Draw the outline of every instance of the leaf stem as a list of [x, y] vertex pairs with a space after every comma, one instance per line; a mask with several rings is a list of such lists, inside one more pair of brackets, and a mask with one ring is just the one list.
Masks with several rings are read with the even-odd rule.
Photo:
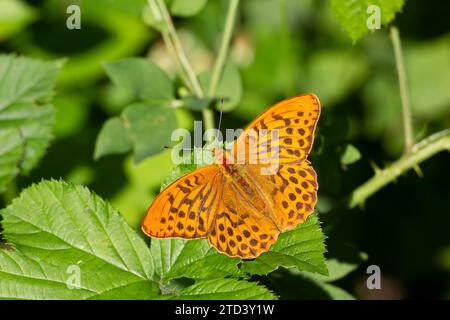
[[225, 25], [224, 32], [222, 37], [219, 51], [217, 59], [214, 66], [210, 85], [208, 95], [212, 98], [216, 93], [219, 81], [221, 77], [222, 72], [228, 52], [237, 10], [239, 4], [239, 0], [230, 0]]
[[159, 13], [165, 25], [166, 30], [168, 37], [167, 39], [164, 39], [166, 43], [169, 42], [169, 45], [174, 49], [175, 57], [185, 73], [191, 85], [196, 96], [200, 98], [204, 97], [203, 91], [192, 67], [182, 46], [165, 3], [164, 0], [149, 0], [149, 2], [156, 1], [157, 7], [159, 9]]
[[349, 207], [353, 208], [359, 205], [363, 205], [368, 198], [401, 175], [425, 160], [438, 153], [445, 150], [450, 151], [450, 129], [446, 129], [432, 135], [413, 146], [410, 153], [405, 155], [401, 158], [384, 169], [380, 170], [376, 170], [375, 175], [370, 179], [354, 190], [350, 196], [348, 202]]
[[404, 64], [400, 36], [397, 28], [393, 26], [390, 28], [390, 32], [391, 40], [393, 45], [396, 64], [399, 82], [401, 101], [402, 105], [404, 133], [405, 147], [404, 153], [407, 154], [411, 153], [414, 142], [413, 139], [412, 120], [412, 116], [410, 104], [409, 97], [406, 74]]

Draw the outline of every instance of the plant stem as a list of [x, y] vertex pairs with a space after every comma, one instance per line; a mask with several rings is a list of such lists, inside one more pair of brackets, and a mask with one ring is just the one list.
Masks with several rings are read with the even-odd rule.
[[222, 72], [228, 52], [237, 10], [239, 4], [239, 0], [230, 0], [225, 25], [224, 32], [222, 37], [219, 51], [217, 59], [214, 66], [210, 85], [208, 95], [212, 98], [216, 93], [219, 81], [221, 77]]
[[[228, 52], [229, 47], [235, 19], [239, 2], [239, 0], [231, 0], [228, 9], [225, 25], [224, 32], [221, 40], [219, 52], [213, 70], [210, 87], [209, 86], [208, 96], [213, 97], [216, 95], [219, 82], [226, 59]], [[214, 114], [213, 110], [209, 109], [205, 109], [202, 111], [205, 130], [207, 130], [215, 127], [214, 122]]]
[[[160, 30], [163, 40], [166, 46], [169, 53], [174, 59], [180, 72], [180, 76], [183, 82], [188, 88], [192, 93], [194, 90], [193, 86], [184, 70], [184, 69], [179, 59], [175, 48], [172, 42], [168, 32], [168, 27], [166, 26]], [[159, 9], [158, 5], [155, 0], [148, 0], [148, 3], [153, 15], [157, 21], [164, 22], [161, 10]]]
[[204, 94], [196, 75], [187, 57], [174, 26], [168, 10], [163, 0], [148, 0], [150, 7], [152, 10], [155, 17], [160, 18], [164, 24], [164, 29], [162, 32], [164, 41], [178, 63], [181, 68], [181, 72], [184, 72], [188, 80], [187, 86], [191, 88], [196, 96], [200, 98], [204, 98]]
[[406, 75], [404, 64], [402, 51], [399, 32], [397, 28], [392, 26], [390, 29], [390, 35], [394, 50], [397, 71], [398, 75], [403, 115], [404, 138], [405, 142], [405, 149], [404, 153], [407, 154], [411, 153], [414, 141], [413, 142], [412, 120], [412, 116], [409, 98]]
[[405, 155], [385, 169], [377, 170], [374, 176], [353, 191], [349, 198], [348, 204], [351, 209], [359, 205], [363, 205], [367, 198], [371, 196], [405, 172], [439, 152], [445, 150], [450, 151], [450, 128], [432, 135], [413, 146], [410, 153]]

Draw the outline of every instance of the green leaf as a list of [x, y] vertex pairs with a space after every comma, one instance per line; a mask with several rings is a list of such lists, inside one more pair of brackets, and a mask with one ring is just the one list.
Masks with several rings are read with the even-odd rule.
[[119, 118], [112, 118], [105, 123], [97, 139], [94, 158], [97, 159], [105, 155], [117, 153], [122, 153], [130, 150], [130, 143], [133, 147], [135, 163], [137, 163], [152, 155], [162, 152], [165, 145], [170, 145], [172, 132], [176, 129], [176, 116], [173, 109], [163, 106], [155, 106], [148, 103], [136, 103], [129, 106], [124, 110]]
[[431, 120], [440, 119], [448, 114], [450, 103], [450, 73], [446, 70], [450, 70], [450, 36], [446, 35], [431, 42], [428, 42], [406, 48], [405, 53], [405, 62], [407, 75], [410, 85], [409, 90], [411, 97], [411, 105], [414, 115]]
[[345, 165], [348, 165], [357, 162], [361, 157], [361, 155], [358, 149], [352, 145], [350, 144], [348, 144], [345, 149], [342, 155], [341, 156], [341, 163]]
[[164, 146], [170, 144], [172, 132], [176, 129], [176, 116], [174, 110], [163, 106], [150, 106], [143, 103], [138, 103], [126, 108], [123, 113], [123, 116], [127, 124], [127, 128], [133, 142], [134, 154], [135, 162], [139, 162], [147, 157], [161, 152], [164, 150]]
[[207, 0], [192, 0], [188, 1], [184, 0], [173, 0], [173, 1], [170, 7], [170, 11], [174, 16], [187, 17], [195, 15], [203, 9], [207, 2]]
[[24, 28], [29, 24], [36, 18], [36, 14], [32, 7], [31, 7], [22, 1], [16, 0], [0, 0], [0, 40], [5, 39], [16, 33]]
[[[15, 250], [0, 250], [0, 298], [29, 299], [147, 299], [154, 297], [159, 293], [159, 287], [152, 280], [154, 269], [149, 250], [144, 242], [109, 204], [85, 188], [60, 181], [44, 181], [28, 188], [6, 208], [0, 211], [2, 218], [3, 235], [7, 242], [15, 245]], [[72, 276], [79, 274], [79, 284]], [[68, 283], [76, 288], [69, 289]]]
[[296, 229], [280, 234], [278, 239], [268, 252], [264, 253], [256, 259], [252, 261], [245, 261], [242, 266], [241, 270], [250, 274], [265, 275], [281, 267], [289, 268], [294, 267], [302, 271], [308, 271], [328, 275], [328, 271], [325, 263], [324, 254], [326, 250], [324, 242], [325, 238], [320, 226], [317, 216], [313, 214], [303, 223], [298, 225]]
[[380, 24], [385, 26], [391, 22], [395, 16], [395, 14], [401, 10], [405, 0], [331, 0], [331, 9], [336, 18], [354, 41], [356, 41], [368, 32], [371, 31], [368, 26], [368, 19], [372, 16], [373, 12], [368, 11], [369, 6], [373, 6], [374, 5], [379, 7], [380, 19]]
[[207, 239], [193, 240], [169, 239], [152, 239], [151, 244], [151, 253], [154, 258], [155, 272], [162, 283], [166, 283], [170, 280], [181, 278], [201, 279], [222, 278], [228, 276], [243, 276], [237, 266], [240, 261], [238, 258], [230, 258], [223, 254], [218, 253], [209, 243]]
[[171, 299], [184, 300], [194, 299], [203, 300], [262, 300], [271, 300], [276, 299], [276, 296], [266, 288], [255, 283], [234, 279], [212, 279], [199, 281], [194, 284], [182, 290], [178, 295], [171, 297], [162, 297]]
[[[302, 274], [308, 278], [313, 279], [320, 281], [327, 282], [332, 282], [343, 278], [358, 268], [359, 263], [353, 262], [348, 262], [340, 261], [334, 258], [326, 260], [326, 265], [329, 273], [328, 275], [314, 274]], [[362, 255], [362, 260], [365, 260], [363, 256]]]
[[22, 137], [19, 130], [12, 128], [5, 129], [0, 129], [0, 191], [3, 191], [5, 187], [12, 178], [19, 174], [21, 169], [20, 166], [21, 160], [24, 153], [24, 145], [22, 141]]
[[200, 111], [208, 107], [213, 99], [207, 98], [198, 98], [194, 96], [187, 96], [182, 99], [185, 107], [190, 110], [196, 111]]
[[132, 142], [127, 131], [119, 117], [114, 117], [107, 120], [104, 124], [97, 138], [96, 143], [94, 157], [95, 161], [96, 160], [105, 155], [118, 153], [119, 154], [124, 153], [132, 149]]
[[369, 67], [366, 57], [349, 52], [332, 50], [328, 50], [315, 53], [308, 63], [307, 76], [307, 83], [305, 83], [305, 90], [317, 94], [323, 106], [328, 107], [332, 104], [335, 104], [350, 94], [361, 85], [368, 73]]
[[103, 64], [107, 74], [117, 86], [124, 90], [131, 92], [138, 98], [143, 101], [156, 102], [160, 105], [169, 102], [174, 99], [174, 90], [172, 82], [165, 72], [149, 59], [137, 58], [129, 58], [114, 62], [107, 62]]
[[9, 55], [0, 55], [0, 62], [0, 171], [0, 191], [19, 173], [27, 173], [33, 168], [44, 153], [52, 136], [52, 128], [54, 121], [54, 109], [51, 103], [55, 78], [62, 65], [62, 62], [45, 62], [37, 60]]
[[[239, 71], [235, 66], [231, 65], [226, 65], [223, 70], [217, 89], [215, 97], [219, 99], [216, 105], [217, 110], [221, 110], [221, 109], [225, 112], [233, 110], [239, 103], [242, 97], [242, 80]], [[212, 74], [212, 70], [207, 70], [199, 75], [199, 80], [202, 87], [207, 93], [211, 82]], [[221, 99], [224, 99], [222, 107], [221, 105]]]
[[314, 284], [315, 283], [326, 292], [329, 297], [334, 300], [355, 300], [356, 298], [352, 295], [346, 291], [334, 285], [325, 282], [315, 281], [313, 280]]

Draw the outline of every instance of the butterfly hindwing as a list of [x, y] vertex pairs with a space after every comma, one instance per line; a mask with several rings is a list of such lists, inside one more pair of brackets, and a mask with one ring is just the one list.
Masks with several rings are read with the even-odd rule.
[[226, 184], [224, 191], [222, 200], [220, 204], [210, 233], [208, 237], [211, 244], [219, 251], [233, 257], [239, 257], [245, 259], [254, 258], [269, 250], [270, 246], [277, 240], [279, 233], [278, 228], [272, 220], [257, 210], [232, 182]]
[[317, 192], [318, 186], [316, 173], [307, 160], [300, 163], [281, 164], [275, 174], [271, 175], [261, 175], [261, 166], [248, 166], [247, 168], [252, 174], [264, 194], [267, 194], [273, 207], [277, 223], [283, 231], [295, 228], [299, 223], [304, 222], [313, 211], [317, 201]]

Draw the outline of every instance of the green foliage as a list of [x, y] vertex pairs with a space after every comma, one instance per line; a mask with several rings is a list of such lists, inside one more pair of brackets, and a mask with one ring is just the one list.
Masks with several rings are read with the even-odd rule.
[[366, 59], [360, 55], [348, 52], [340, 51], [323, 51], [315, 54], [309, 61], [307, 69], [307, 82], [306, 89], [310, 92], [314, 92], [320, 96], [321, 104], [326, 107], [335, 104], [350, 94], [362, 84], [363, 80], [367, 77], [369, 67]]
[[180, 300], [224, 300], [228, 299], [245, 300], [269, 300], [276, 299], [275, 295], [264, 287], [259, 286], [254, 283], [235, 279], [212, 279], [208, 280], [202, 280], [193, 285], [181, 290], [178, 295], [170, 297], [163, 296], [164, 298], [168, 298]]
[[55, 78], [63, 63], [60, 62], [45, 62], [22, 57], [17, 57], [10, 55], [0, 55], [0, 62], [0, 154], [1, 158], [0, 165], [0, 192], [17, 174], [27, 173], [35, 166], [44, 153], [52, 136], [52, 128], [54, 121], [54, 109], [51, 103]]
[[130, 58], [111, 63], [104, 63], [104, 67], [107, 74], [116, 86], [123, 90], [133, 93], [135, 97], [143, 101], [159, 104], [168, 104], [174, 97], [173, 93], [174, 89], [171, 81], [166, 73], [150, 60], [141, 58]]
[[331, 7], [333, 12], [337, 19], [354, 41], [355, 41], [371, 30], [368, 27], [367, 23], [369, 16], [374, 13], [367, 12], [370, 5], [374, 5], [379, 7], [380, 11], [380, 21], [382, 25], [387, 25], [395, 16], [395, 14], [401, 10], [405, 0], [354, 0], [350, 1], [346, 0], [331, 0]]
[[[162, 151], [165, 145], [169, 145], [172, 132], [176, 129], [176, 117], [175, 112], [170, 106], [174, 98], [173, 85], [166, 73], [150, 60], [133, 58], [123, 60], [113, 63], [105, 63], [106, 72], [118, 88], [133, 95], [140, 102], [129, 105], [124, 109], [119, 117], [114, 117], [105, 123], [97, 139], [94, 157], [96, 159], [109, 154], [126, 152], [133, 148], [135, 162], [139, 162], [147, 157]], [[148, 139], [150, 133], [153, 139]]]
[[118, 154], [126, 152], [132, 150], [132, 142], [125, 126], [120, 117], [114, 117], [109, 119], [105, 122], [101, 131], [98, 137], [94, 157], [96, 159], [98, 159], [104, 155], [118, 153]]
[[361, 158], [361, 155], [358, 149], [352, 145], [350, 144], [348, 144], [345, 149], [344, 153], [341, 156], [341, 163], [345, 165], [348, 165], [353, 163], [357, 161]]
[[[44, 181], [27, 189], [9, 206], [1, 211], [3, 235], [7, 242], [15, 245], [15, 251], [0, 250], [0, 264], [1, 275], [0, 298], [31, 299], [146, 299], [157, 296], [159, 290], [157, 284], [151, 281], [154, 273], [154, 268], [151, 256], [143, 240], [135, 233], [130, 228], [115, 210], [109, 204], [90, 192], [87, 188], [56, 181]], [[69, 289], [66, 284], [77, 284], [70, 282], [71, 266], [80, 269], [80, 289]]]
[[[223, 111], [226, 112], [230, 111], [237, 107], [241, 99], [242, 95], [242, 82], [240, 74], [237, 68], [232, 65], [227, 65], [224, 69], [221, 78], [220, 78], [216, 94], [218, 101], [216, 104], [216, 109], [220, 111], [221, 107]], [[209, 70], [204, 72], [199, 75], [199, 80], [201, 85], [207, 93], [210, 84], [212, 75], [212, 71]], [[223, 99], [223, 106], [221, 106], [221, 99]]]
[[24, 28], [35, 19], [36, 15], [35, 11], [29, 6], [25, 3], [21, 1], [17, 0], [0, 0], [0, 40], [7, 38], [11, 36]]
[[166, 239], [153, 239], [151, 243], [151, 253], [154, 258], [155, 272], [159, 277], [161, 282], [166, 283], [171, 280], [180, 278], [203, 279], [208, 279], [223, 278], [229, 276], [237, 277], [245, 275], [237, 268], [240, 259], [231, 259], [224, 254], [220, 254], [210, 245], [206, 239], [196, 240]]
[[444, 116], [448, 113], [448, 107], [450, 104], [450, 92], [449, 88], [450, 82], [450, 73], [445, 71], [450, 69], [450, 36], [446, 35], [429, 43], [411, 46], [406, 48], [405, 53], [405, 63], [410, 81], [409, 81], [412, 106], [413, 111], [417, 116], [429, 119], [435, 119]]
[[189, 1], [181, 0], [173, 0], [170, 7], [170, 11], [173, 15], [183, 17], [187, 17], [192, 16], [196, 14], [201, 10], [203, 9], [207, 2], [207, 0], [193, 0]]

